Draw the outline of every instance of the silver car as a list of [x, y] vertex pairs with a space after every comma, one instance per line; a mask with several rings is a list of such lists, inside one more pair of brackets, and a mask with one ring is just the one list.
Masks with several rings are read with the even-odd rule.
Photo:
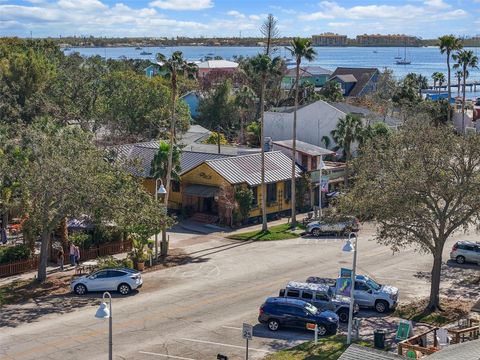
[[351, 232], [355, 232], [359, 230], [359, 221], [354, 217], [348, 217], [342, 220], [329, 220], [315, 221], [308, 224], [306, 228], [306, 233], [317, 237], [323, 234], [347, 234]]
[[458, 241], [453, 247], [450, 253], [450, 258], [460, 264], [467, 262], [480, 264], [480, 242], [464, 241]]
[[71, 283], [71, 291], [79, 295], [83, 295], [90, 291], [117, 291], [123, 295], [127, 295], [133, 290], [140, 288], [142, 286], [143, 282], [140, 272], [131, 269], [123, 268], [118, 268], [114, 269], [105, 269], [99, 270], [91, 274], [74, 279]]

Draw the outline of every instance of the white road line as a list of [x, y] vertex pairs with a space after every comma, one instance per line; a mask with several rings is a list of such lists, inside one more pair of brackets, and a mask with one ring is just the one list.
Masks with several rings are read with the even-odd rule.
[[[239, 346], [221, 343], [199, 340], [185, 338], [180, 339], [183, 340], [193, 342], [208, 344], [215, 345], [223, 346], [228, 347], [241, 349], [245, 349], [245, 346]], [[262, 349], [250, 348], [249, 346], [249, 350], [250, 350], [267, 353], [271, 353], [270, 351]]]
[[169, 358], [183, 360], [194, 360], [196, 359], [182, 357], [165, 354], [154, 353], [152, 352], [139, 351], [139, 353], [143, 354], [156, 356]]
[[242, 330], [242, 328], [238, 327], [226, 326], [222, 326], [222, 328], [237, 330]]

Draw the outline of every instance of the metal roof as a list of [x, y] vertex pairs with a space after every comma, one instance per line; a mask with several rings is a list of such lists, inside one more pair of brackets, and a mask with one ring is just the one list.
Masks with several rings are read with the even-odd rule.
[[[261, 184], [261, 153], [256, 154], [237, 156], [222, 159], [212, 160], [207, 160], [206, 163], [213, 169], [223, 177], [231, 184], [235, 184], [246, 183], [251, 186], [256, 186]], [[291, 179], [292, 160], [280, 151], [265, 152], [265, 183], [274, 183]], [[301, 177], [301, 169], [296, 165], [296, 178]]]
[[[296, 140], [296, 151], [307, 154], [313, 156], [323, 155], [327, 155], [336, 154], [333, 151], [314, 145], [304, 142]], [[284, 140], [280, 141], [273, 141], [273, 144], [289, 149], [293, 149], [293, 140]]]
[[347, 349], [339, 358], [339, 360], [382, 360], [401, 359], [405, 359], [404, 357], [384, 351], [374, 349], [354, 344], [351, 344]]
[[203, 69], [207, 68], [209, 69], [230, 68], [236, 68], [240, 65], [238, 63], [226, 60], [206, 60], [208, 61], [201, 62], [197, 65], [199, 69]]
[[325, 284], [310, 283], [290, 281], [287, 285], [286, 288], [290, 289], [309, 290], [319, 292], [328, 292], [329, 290], [329, 286]]
[[426, 359], [431, 360], [453, 360], [451, 359], [460, 360], [476, 360], [480, 359], [480, 339], [477, 339], [457, 344], [451, 345], [431, 355], [426, 357]]
[[[300, 68], [300, 77], [306, 77], [324, 75], [331, 75], [333, 72], [329, 70], [319, 66], [306, 66]], [[295, 67], [287, 70], [286, 75], [289, 76], [296, 76], [296, 71]]]

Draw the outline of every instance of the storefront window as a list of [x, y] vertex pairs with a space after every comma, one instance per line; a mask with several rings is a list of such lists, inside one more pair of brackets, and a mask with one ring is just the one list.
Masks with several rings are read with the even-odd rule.
[[269, 203], [273, 203], [277, 201], [277, 184], [275, 183], [271, 184], [267, 184], [267, 202]]

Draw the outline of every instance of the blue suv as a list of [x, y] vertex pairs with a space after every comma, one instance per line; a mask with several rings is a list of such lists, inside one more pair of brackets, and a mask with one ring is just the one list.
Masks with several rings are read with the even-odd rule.
[[260, 323], [267, 324], [270, 331], [276, 331], [281, 327], [289, 327], [306, 329], [308, 324], [317, 324], [318, 334], [321, 336], [337, 333], [339, 317], [334, 312], [328, 311], [320, 312], [316, 307], [305, 301], [301, 300], [276, 297], [269, 297], [260, 308], [258, 320]]

